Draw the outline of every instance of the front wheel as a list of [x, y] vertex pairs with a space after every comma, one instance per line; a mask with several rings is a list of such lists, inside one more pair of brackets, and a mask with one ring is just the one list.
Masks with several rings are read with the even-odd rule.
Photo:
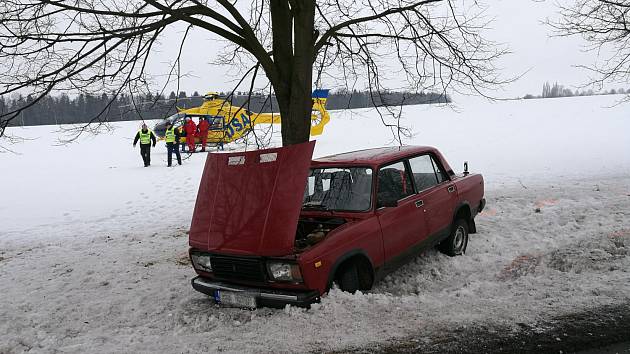
[[339, 287], [343, 291], [353, 293], [360, 289], [360, 285], [359, 272], [358, 267], [354, 264], [349, 264], [342, 269], [338, 276], [336, 281]]
[[466, 220], [462, 219], [458, 219], [452, 226], [451, 234], [444, 240], [438, 245], [438, 249], [442, 252], [452, 257], [455, 256], [464, 254], [467, 246], [468, 240], [468, 224]]

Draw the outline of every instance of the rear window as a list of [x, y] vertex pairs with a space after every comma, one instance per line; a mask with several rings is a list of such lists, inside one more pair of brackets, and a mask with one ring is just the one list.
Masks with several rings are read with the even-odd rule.
[[439, 165], [432, 156], [427, 154], [419, 156], [409, 159], [409, 162], [413, 176], [417, 191], [419, 192], [430, 188], [448, 179], [445, 174], [439, 166]]

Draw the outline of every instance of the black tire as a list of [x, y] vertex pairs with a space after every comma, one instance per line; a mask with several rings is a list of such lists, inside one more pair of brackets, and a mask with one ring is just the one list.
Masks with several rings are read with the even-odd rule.
[[360, 285], [359, 272], [357, 265], [355, 263], [351, 263], [346, 266], [344, 266], [338, 274], [336, 282], [341, 290], [347, 292], [354, 293], [360, 289]]
[[458, 219], [453, 223], [450, 235], [438, 245], [438, 249], [443, 253], [447, 255], [452, 257], [464, 254], [467, 247], [469, 235], [469, 229], [468, 222], [464, 219]]

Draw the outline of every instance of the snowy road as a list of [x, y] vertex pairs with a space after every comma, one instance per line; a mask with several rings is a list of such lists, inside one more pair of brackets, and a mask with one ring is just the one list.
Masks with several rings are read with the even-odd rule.
[[[411, 108], [412, 115], [437, 118], [413, 121], [419, 134], [406, 143], [436, 145], [458, 171], [464, 158], [470, 161], [471, 169], [485, 173], [487, 208], [477, 220], [479, 234], [472, 235], [466, 256], [450, 258], [431, 250], [381, 281], [370, 293], [352, 295], [334, 290], [310, 310], [297, 309], [244, 311], [217, 307], [188, 284], [194, 274], [187, 260], [187, 232], [204, 156], [195, 154], [180, 167], [165, 169], [163, 147], [154, 150], [152, 168], [143, 169], [137, 152], [130, 147], [137, 123], [123, 123], [113, 133], [83, 138], [78, 144], [54, 147], [49, 126], [13, 130], [33, 139], [12, 147], [22, 155], [1, 154], [0, 261], [0, 353], [41, 352], [83, 353], [88, 352], [296, 352], [363, 349], [415, 340], [432, 346], [443, 337], [443, 329], [501, 328], [509, 331], [527, 327], [533, 333], [545, 333], [551, 318], [630, 304], [630, 138], [630, 122], [623, 107], [610, 108], [609, 97], [551, 100], [466, 106], [468, 121], [454, 111], [428, 107]], [[364, 110], [356, 114], [337, 113], [315, 150], [317, 155], [388, 144], [390, 137], [374, 114]]]

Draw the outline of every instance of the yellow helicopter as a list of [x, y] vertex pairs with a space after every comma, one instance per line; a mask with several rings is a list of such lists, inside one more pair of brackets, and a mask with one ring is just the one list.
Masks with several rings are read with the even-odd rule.
[[[220, 146], [235, 141], [250, 132], [256, 124], [281, 124], [281, 117], [279, 113], [252, 113], [241, 107], [232, 106], [229, 101], [221, 97], [215, 92], [209, 92], [203, 96], [204, 101], [201, 106], [185, 109], [178, 109], [177, 113], [156, 124], [153, 131], [160, 139], [164, 139], [167, 121], [171, 123], [176, 128], [182, 127], [188, 117], [206, 118], [209, 124], [207, 143]], [[325, 106], [327, 101], [329, 90], [325, 89], [315, 89], [312, 94], [311, 136], [321, 135], [325, 126], [330, 120], [330, 116]], [[201, 143], [201, 138], [195, 137], [196, 143]], [[186, 142], [183, 137], [180, 142]]]

